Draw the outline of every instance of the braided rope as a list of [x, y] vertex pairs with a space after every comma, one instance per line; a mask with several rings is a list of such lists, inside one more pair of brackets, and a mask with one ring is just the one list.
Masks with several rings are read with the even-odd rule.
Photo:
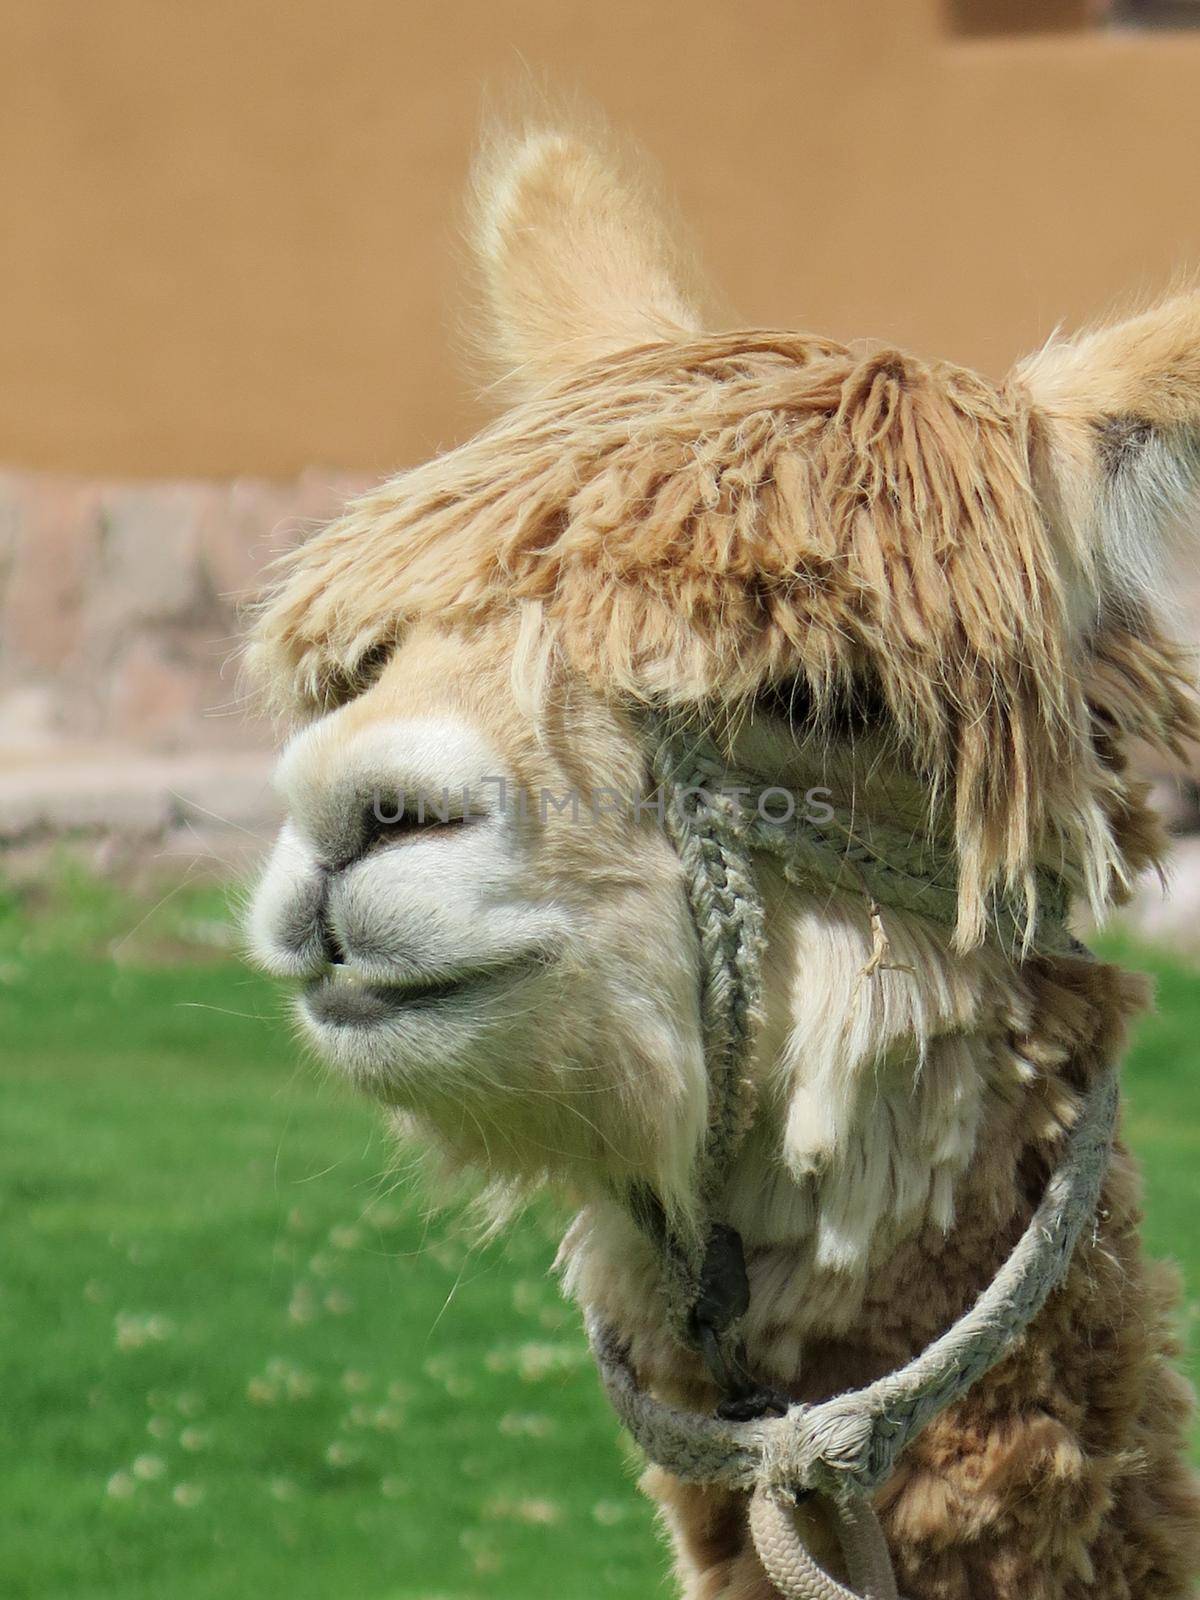
[[751, 846], [734, 808], [707, 803], [723, 776], [723, 763], [710, 742], [676, 735], [657, 738], [652, 749], [652, 772], [665, 797], [664, 824], [683, 866], [691, 910], [701, 946], [702, 963], [701, 1018], [710, 1083], [710, 1111], [699, 1197], [703, 1206], [715, 1201], [737, 1147], [753, 1116], [752, 1087], [744, 1072], [761, 1004], [761, 959], [764, 946], [763, 913], [750, 864]]
[[[1111, 1148], [1119, 1101], [1115, 1071], [1101, 1075], [1088, 1092], [1065, 1151], [1027, 1228], [1003, 1266], [969, 1311], [907, 1365], [864, 1388], [815, 1405], [796, 1404], [782, 1417], [738, 1423], [686, 1412], [657, 1400], [639, 1386], [620, 1341], [596, 1319], [589, 1320], [588, 1335], [613, 1410], [650, 1459], [682, 1479], [759, 1492], [772, 1503], [805, 1490], [823, 1493], [841, 1516], [885, 1481], [902, 1449], [942, 1410], [959, 1398], [1011, 1350], [1065, 1274], [1083, 1228], [1095, 1214]], [[779, 1518], [772, 1517], [773, 1538], [781, 1537]]]
[[749, 1523], [756, 1550], [770, 1580], [786, 1600], [878, 1600], [899, 1600], [893, 1569], [879, 1520], [865, 1496], [849, 1496], [840, 1504], [827, 1499], [823, 1503], [834, 1524], [852, 1587], [847, 1587], [826, 1574], [807, 1551], [796, 1530], [793, 1509], [787, 1500], [758, 1488], [750, 1503]]
[[[688, 846], [688, 831], [697, 829], [719, 839], [722, 852], [735, 857], [748, 877], [751, 853], [761, 850], [775, 857], [790, 883], [843, 893], [877, 907], [912, 913], [953, 929], [958, 917], [957, 861], [952, 842], [927, 835], [919, 829], [861, 816], [843, 806], [821, 802], [828, 816], [809, 815], [786, 790], [765, 785], [761, 778], [728, 765], [709, 736], [694, 729], [681, 730], [656, 719], [647, 719], [655, 781], [677, 801], [664, 812], [669, 834], [681, 855]], [[994, 892], [989, 910], [989, 930], [1002, 948], [1010, 952], [1062, 953], [1072, 945], [1066, 926], [1069, 892], [1061, 876], [1042, 868], [1034, 876], [1036, 915], [1033, 926], [1024, 888]], [[790, 814], [780, 818], [763, 812], [766, 795], [779, 794], [790, 800]], [[752, 877], [748, 893], [755, 896]]]
[[[749, 844], [732, 809], [706, 804], [723, 770], [719, 756], [707, 741], [674, 737], [655, 738], [651, 751], [651, 768], [662, 795], [664, 825], [682, 864], [692, 917], [700, 943], [702, 981], [700, 999], [701, 1024], [709, 1084], [708, 1124], [696, 1176], [697, 1215], [709, 1217], [719, 1198], [738, 1147], [754, 1117], [753, 1087], [745, 1069], [760, 1011], [763, 913], [752, 875]], [[666, 1231], [656, 1241], [664, 1258], [669, 1312], [675, 1333], [687, 1343], [695, 1341], [690, 1316], [701, 1290], [707, 1237], [702, 1225], [699, 1231], [682, 1235]], [[732, 1360], [739, 1332], [735, 1319], [714, 1332], [728, 1360]]]
[[[969, 1311], [908, 1364], [865, 1388], [815, 1405], [791, 1405], [783, 1416], [737, 1421], [688, 1413], [656, 1400], [640, 1387], [619, 1338], [593, 1316], [587, 1332], [610, 1403], [649, 1458], [682, 1479], [752, 1491], [749, 1526], [765, 1570], [785, 1600], [899, 1600], [886, 1543], [869, 1497], [891, 1472], [898, 1455], [916, 1434], [1010, 1351], [1065, 1274], [1082, 1229], [1095, 1211], [1108, 1161], [1118, 1105], [1117, 1077], [1110, 1071], [1093, 1085], [1035, 1214], [1006, 1262]], [[958, 912], [955, 859], [950, 845], [877, 821], [864, 834], [852, 816], [834, 809], [821, 821], [793, 812], [781, 821], [746, 809], [741, 798], [755, 783], [727, 766], [709, 737], [649, 719], [652, 771], [663, 797], [663, 822], [680, 858], [701, 953], [701, 1019], [710, 1083], [709, 1121], [695, 1184], [702, 1227], [682, 1238], [648, 1207], [636, 1207], [662, 1256], [670, 1319], [683, 1342], [695, 1343], [691, 1314], [704, 1291], [706, 1252], [713, 1237], [712, 1215], [753, 1112], [753, 1090], [745, 1070], [761, 1001], [763, 913], [750, 862], [755, 849], [775, 855], [788, 881], [866, 895], [876, 927], [881, 904], [954, 926]], [[1032, 907], [1024, 894], [997, 892], [991, 907], [991, 932], [1010, 951], [1060, 951], [1075, 948], [1066, 925], [1068, 890], [1061, 877], [1039, 872]], [[837, 1531], [853, 1588], [829, 1578], [806, 1551], [789, 1508], [799, 1492], [819, 1495]], [[718, 1360], [736, 1369], [741, 1336], [736, 1314], [707, 1331], [718, 1341]]]
[[[916, 913], [952, 927], [957, 917], [956, 867], [950, 846], [909, 829], [873, 820], [866, 829], [852, 814], [830, 805], [828, 818], [815, 818], [795, 809], [782, 821], [763, 815], [762, 798], [770, 791], [748, 774], [731, 767], [705, 731], [671, 725], [665, 718], [646, 715], [651, 772], [659, 793], [664, 827], [680, 859], [701, 956], [701, 1023], [709, 1081], [708, 1126], [695, 1177], [697, 1226], [675, 1230], [643, 1200], [633, 1207], [663, 1259], [669, 1321], [684, 1343], [696, 1342], [690, 1316], [700, 1294], [708, 1239], [705, 1222], [717, 1206], [737, 1150], [754, 1116], [754, 1088], [745, 1070], [761, 1005], [761, 965], [764, 946], [763, 911], [753, 874], [752, 853], [765, 850], [779, 860], [787, 880], [865, 897], [874, 918], [881, 906]], [[1067, 892], [1062, 880], [1045, 872], [1037, 878], [1038, 920], [1032, 929], [1023, 893], [993, 896], [991, 927], [1006, 948], [1066, 949], [1070, 942], [1065, 923]], [[736, 1361], [737, 1319], [716, 1331], [724, 1361]], [[744, 797], [758, 793], [759, 801], [751, 808]]]
[[1079, 1237], [1096, 1210], [1114, 1132], [1118, 1101], [1116, 1074], [1110, 1071], [1099, 1077], [1087, 1095], [1062, 1160], [1017, 1245], [975, 1304], [947, 1331], [904, 1366], [864, 1388], [814, 1405], [794, 1404], [784, 1417], [737, 1422], [686, 1412], [653, 1398], [638, 1385], [619, 1337], [593, 1318], [587, 1330], [609, 1399], [620, 1418], [651, 1459], [682, 1479], [753, 1490], [760, 1482], [773, 1491], [819, 1490], [840, 1497], [848, 1487], [870, 1493], [887, 1478], [899, 1453], [931, 1419], [970, 1388], [1012, 1348], [1064, 1275]]

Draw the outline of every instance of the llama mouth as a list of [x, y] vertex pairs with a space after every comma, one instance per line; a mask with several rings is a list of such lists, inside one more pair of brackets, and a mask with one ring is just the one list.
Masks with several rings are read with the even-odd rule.
[[496, 985], [497, 981], [527, 974], [536, 963], [526, 958], [510, 964], [387, 983], [366, 979], [344, 966], [336, 966], [304, 987], [303, 1003], [313, 1021], [332, 1027], [363, 1027], [389, 1022], [408, 1012], [430, 1012], [446, 1001], [460, 998], [465, 993]]

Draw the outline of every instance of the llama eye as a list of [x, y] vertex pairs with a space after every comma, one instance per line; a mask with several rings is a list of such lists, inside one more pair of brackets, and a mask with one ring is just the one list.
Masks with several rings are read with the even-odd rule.
[[395, 648], [393, 642], [380, 642], [368, 649], [349, 670], [337, 669], [329, 677], [325, 691], [323, 709], [327, 711], [338, 708], [366, 692], [380, 677]]
[[808, 683], [795, 679], [787, 679], [768, 687], [757, 696], [755, 704], [757, 710], [787, 722], [798, 736], [816, 733], [827, 736], [852, 738], [888, 726], [889, 714], [886, 701], [878, 685], [866, 678], [861, 678], [826, 698], [819, 700]]
[[356, 693], [361, 693], [378, 679], [391, 656], [394, 646], [391, 642], [381, 642], [371, 647], [360, 657], [351, 674]]

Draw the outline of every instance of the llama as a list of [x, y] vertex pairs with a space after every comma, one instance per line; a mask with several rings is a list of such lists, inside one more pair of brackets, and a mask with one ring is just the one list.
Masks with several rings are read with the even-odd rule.
[[[1090, 958], [1065, 929], [1067, 895], [1104, 911], [1165, 845], [1126, 755], [1134, 737], [1171, 753], [1198, 731], [1188, 665], [1163, 626], [1156, 577], [1165, 540], [1200, 479], [1200, 292], [1039, 352], [999, 385], [956, 367], [792, 333], [704, 331], [694, 276], [624, 154], [553, 128], [500, 139], [481, 168], [473, 217], [491, 350], [508, 383], [509, 409], [475, 439], [369, 493], [287, 559], [257, 619], [249, 665], [294, 728], [278, 773], [289, 814], [250, 912], [251, 945], [269, 973], [302, 981], [296, 1017], [318, 1052], [453, 1165], [482, 1172], [498, 1204], [547, 1183], [580, 1207], [560, 1251], [565, 1280], [632, 1393], [674, 1418], [794, 1416], [900, 1369], [966, 1313], [1010, 1257], [1148, 994], [1143, 980]], [[1118, 1139], [1070, 1263], [1012, 1346], [917, 1429], [869, 1494], [900, 1589], [911, 1600], [1164, 1600], [1185, 1595], [1200, 1563], [1200, 1495], [1185, 1460], [1190, 1394], [1172, 1365], [1173, 1280], [1140, 1251], [1138, 1173]], [[687, 1600], [766, 1600], [777, 1593], [896, 1592], [857, 1565], [828, 1495], [776, 1497], [828, 1589], [790, 1589], [763, 1554], [747, 1488], [666, 1461], [647, 1467]], [[738, 1283], [723, 1323], [681, 1320], [671, 1261], [711, 1266], [714, 1239], [731, 1245]], [[742, 788], [664, 810], [663, 789], [696, 752]], [[734, 852], [713, 880], [701, 810]], [[788, 825], [768, 838], [767, 794]]]

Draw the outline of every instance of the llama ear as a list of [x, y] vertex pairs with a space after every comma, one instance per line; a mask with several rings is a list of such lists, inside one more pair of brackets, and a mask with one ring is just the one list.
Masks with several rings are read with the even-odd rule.
[[697, 329], [698, 319], [684, 284], [690, 279], [681, 250], [668, 235], [648, 181], [621, 152], [567, 131], [540, 128], [490, 140], [477, 164], [473, 185], [472, 228], [474, 250], [482, 272], [487, 316], [487, 355], [518, 388], [527, 392], [594, 358], [652, 341], [667, 340]]
[[1052, 513], [1082, 572], [1089, 574], [1098, 588], [1149, 599], [1157, 588], [1166, 539], [1200, 494], [1200, 290], [1176, 297], [1143, 314], [1068, 341], [1055, 340], [1020, 365], [1015, 376], [1031, 398], [1052, 481]]

